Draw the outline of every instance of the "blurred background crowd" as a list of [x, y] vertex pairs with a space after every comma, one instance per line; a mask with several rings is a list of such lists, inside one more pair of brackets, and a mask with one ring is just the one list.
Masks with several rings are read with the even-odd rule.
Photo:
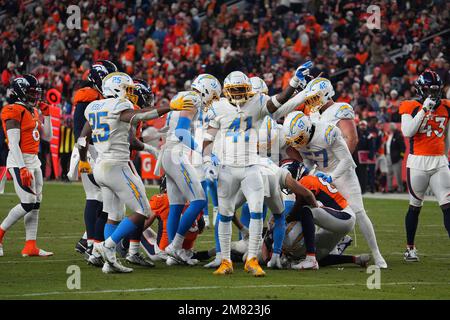
[[[351, 103], [356, 112], [360, 139], [359, 150], [368, 150], [371, 163], [360, 165], [360, 179], [364, 191], [402, 191], [402, 183], [395, 189], [387, 182], [397, 174], [379, 164], [384, 156], [392, 164], [403, 156], [403, 151], [392, 157], [391, 148], [397, 153], [397, 146], [391, 142], [402, 133], [397, 130], [400, 119], [398, 107], [401, 100], [414, 97], [413, 83], [421, 72], [428, 68], [435, 70], [441, 77], [445, 85], [444, 96], [450, 97], [450, 67], [449, 60], [450, 2], [443, 0], [392, 1], [310, 0], [259, 0], [250, 1], [192, 0], [170, 1], [132, 0], [33, 1], [25, 0], [12, 1], [0, 0], [0, 106], [7, 102], [7, 87], [13, 78], [25, 72], [34, 74], [45, 89], [56, 88], [62, 95], [61, 105], [64, 126], [70, 131], [61, 130], [67, 137], [63, 137], [60, 152], [67, 153], [71, 147], [70, 135], [73, 93], [86, 78], [90, 65], [98, 59], [111, 60], [133, 77], [148, 80], [155, 94], [157, 106], [166, 104], [175, 92], [189, 86], [191, 81], [197, 74], [205, 72], [213, 74], [221, 80], [231, 71], [240, 70], [251, 76], [256, 75], [264, 79], [269, 88], [269, 94], [275, 94], [288, 84], [293, 70], [306, 59], [314, 62], [313, 75], [321, 74], [330, 79], [336, 88], [335, 101]], [[81, 12], [80, 29], [69, 29], [67, 22], [73, 12], [67, 13], [67, 6], [77, 4]], [[369, 29], [366, 22], [372, 14], [367, 9], [373, 2], [380, 7], [380, 28]], [[42, 146], [42, 153], [48, 152], [47, 146]]]

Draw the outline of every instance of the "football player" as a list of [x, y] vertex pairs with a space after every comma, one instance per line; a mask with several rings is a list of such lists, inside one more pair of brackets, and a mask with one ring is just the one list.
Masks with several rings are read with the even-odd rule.
[[[190, 110], [171, 112], [167, 119], [168, 132], [161, 158], [161, 163], [167, 177], [167, 189], [170, 205], [170, 209], [167, 228], [170, 244], [165, 250], [167, 254], [178, 260], [182, 260], [188, 264], [194, 264], [193, 260], [186, 256], [186, 251], [182, 250], [185, 235], [199, 214], [207, 204], [205, 192], [202, 184], [203, 176], [199, 176], [190, 159], [191, 154], [201, 154], [201, 146], [195, 140], [193, 135], [194, 125], [201, 115], [201, 111], [209, 106], [211, 102], [219, 97], [220, 83], [213, 76], [204, 74], [199, 76], [193, 83], [193, 90], [180, 92], [172, 98], [170, 105], [180, 109], [184, 106], [189, 106]], [[189, 206], [180, 219], [182, 211], [187, 201], [189, 201]]]
[[448, 158], [450, 143], [449, 121], [450, 113], [450, 101], [446, 99], [441, 99], [443, 87], [442, 81], [437, 73], [433, 71], [424, 71], [415, 82], [415, 86], [418, 96], [418, 100], [407, 100], [401, 102], [399, 111], [401, 115], [401, 128], [404, 136], [409, 138], [410, 144], [410, 150], [407, 161], [407, 182], [410, 198], [408, 211], [405, 220], [407, 239], [407, 247], [404, 257], [405, 261], [420, 261], [415, 246], [415, 236], [418, 224], [418, 219], [421, 209], [425, 192], [429, 186], [437, 199], [444, 216], [444, 225], [450, 237], [450, 175]]
[[[305, 106], [309, 108], [312, 122], [318, 121], [333, 124], [338, 128], [351, 154], [353, 153], [358, 141], [356, 127], [354, 120], [355, 115], [352, 106], [346, 103], [340, 103], [334, 102], [332, 98], [335, 94], [334, 89], [330, 81], [325, 78], [319, 77], [309, 82], [306, 87]], [[339, 188], [351, 206], [356, 215], [357, 223], [372, 252], [376, 265], [382, 268], [387, 268], [387, 265], [379, 250], [373, 225], [364, 208], [361, 190], [355, 171], [351, 169], [336, 185], [342, 183], [347, 188]], [[322, 150], [316, 150], [315, 158], [326, 157]], [[325, 160], [321, 162], [325, 165]]]
[[[40, 205], [42, 199], [43, 177], [38, 156], [41, 133], [48, 139], [52, 136], [52, 131], [49, 105], [39, 100], [42, 93], [37, 79], [31, 73], [13, 80], [10, 88], [12, 93], [12, 103], [3, 107], [1, 114], [2, 126], [7, 138], [9, 150], [7, 161], [7, 167], [13, 179], [15, 191], [20, 200], [20, 204], [11, 209], [7, 216], [0, 225], [0, 256], [4, 255], [2, 242], [6, 231], [21, 218], [24, 218], [26, 238], [25, 246], [22, 251], [22, 256], [52, 256], [53, 252], [48, 252], [37, 247], [36, 242]], [[44, 116], [44, 123], [42, 124], [39, 118], [39, 112]]]
[[[87, 239], [80, 239], [76, 245], [75, 250], [81, 253], [88, 253], [84, 256], [88, 259], [92, 252], [93, 245], [96, 238], [102, 237], [101, 226], [106, 223], [107, 215], [102, 212], [102, 201], [100, 188], [95, 181], [92, 174], [80, 173], [81, 178], [86, 197], [85, 209], [84, 210], [85, 234]], [[102, 99], [102, 81], [109, 73], [117, 71], [117, 67], [111, 62], [106, 60], [101, 60], [95, 62], [90, 68], [86, 85], [75, 92], [73, 98], [74, 112], [73, 116], [74, 122], [74, 136], [76, 142], [79, 137], [86, 121], [84, 114], [87, 105], [93, 101]], [[69, 177], [73, 180], [78, 180], [78, 168], [79, 156], [78, 149], [74, 148], [72, 154], [70, 164]], [[92, 145], [89, 149], [89, 158], [92, 166], [94, 165], [97, 154]], [[96, 227], [99, 229], [96, 233]]]
[[[80, 160], [79, 167], [81, 172], [90, 173], [92, 169], [87, 161], [88, 140], [92, 140], [99, 155], [94, 168], [94, 177], [101, 188], [104, 205], [103, 211], [108, 213], [108, 220], [104, 230], [105, 240], [98, 248], [105, 262], [102, 269], [104, 273], [117, 272], [132, 272], [131, 268], [124, 267], [117, 259], [115, 252], [116, 245], [122, 238], [143, 225], [146, 218], [150, 213], [150, 206], [145, 192], [145, 188], [140, 178], [130, 165], [129, 137], [130, 125], [134, 125], [140, 121], [146, 121], [158, 117], [172, 109], [166, 107], [150, 110], [134, 110], [133, 103], [137, 102], [137, 97], [134, 93], [134, 85], [131, 77], [124, 73], [118, 72], [112, 72], [102, 80], [102, 91], [105, 99], [92, 102], [86, 107], [85, 114], [86, 122], [81, 135], [77, 142], [80, 152]], [[124, 217], [125, 212], [123, 205], [124, 203], [133, 213], [128, 217]], [[176, 106], [180, 109], [186, 106]]]
[[[257, 150], [257, 136], [254, 132], [266, 115], [276, 112], [278, 108], [290, 98], [304, 78], [303, 72], [311, 66], [311, 62], [307, 62], [297, 69], [287, 89], [278, 95], [272, 97], [262, 94], [256, 94], [250, 98], [251, 86], [250, 81], [244, 73], [238, 71], [232, 72], [224, 79], [224, 98], [214, 103], [208, 114], [210, 120], [203, 148], [203, 158], [206, 169], [205, 174], [213, 179], [218, 176], [219, 218], [219, 238], [222, 257], [222, 265], [213, 273], [219, 275], [229, 274], [233, 272], [233, 267], [230, 258], [230, 250], [232, 229], [231, 222], [235, 209], [235, 196], [240, 188], [248, 201], [251, 217], [249, 227], [249, 252], [245, 266], [246, 271], [256, 276], [261, 276], [265, 275], [256, 258], [263, 225], [262, 216], [264, 188], [263, 181], [259, 167], [254, 165], [258, 163]], [[218, 170], [212, 163], [211, 154], [211, 144], [220, 129], [222, 144], [221, 165]]]

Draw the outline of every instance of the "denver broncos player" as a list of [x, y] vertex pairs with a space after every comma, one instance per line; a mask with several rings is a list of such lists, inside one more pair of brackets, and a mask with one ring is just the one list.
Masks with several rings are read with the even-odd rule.
[[419, 99], [402, 101], [400, 105], [401, 127], [404, 136], [409, 138], [410, 144], [410, 151], [407, 161], [407, 181], [410, 198], [409, 206], [405, 221], [407, 240], [407, 247], [404, 257], [405, 261], [420, 261], [414, 243], [418, 222], [418, 218], [423, 202], [424, 194], [429, 186], [437, 199], [444, 216], [444, 225], [450, 237], [450, 175], [448, 158], [450, 142], [449, 122], [450, 112], [450, 101], [446, 99], [441, 99], [443, 84], [438, 74], [433, 71], [424, 71], [415, 82], [415, 86]]
[[[356, 127], [354, 120], [355, 116], [352, 106], [346, 103], [340, 103], [334, 102], [332, 98], [335, 94], [334, 89], [330, 81], [322, 76], [309, 82], [305, 89], [306, 93], [305, 104], [310, 110], [310, 117], [313, 122], [321, 122], [330, 123], [338, 127], [351, 154], [353, 153], [358, 142]], [[357, 177], [354, 171], [350, 170], [347, 175], [340, 179], [345, 181], [346, 188], [339, 188], [351, 205], [356, 215], [358, 225], [372, 252], [376, 264], [381, 268], [387, 268], [387, 265], [379, 250], [373, 225], [364, 208], [361, 190]]]
[[[74, 113], [74, 136], [76, 141], [79, 137], [86, 121], [84, 114], [87, 105], [93, 101], [102, 99], [102, 79], [111, 72], [117, 71], [117, 67], [112, 62], [105, 60], [101, 60], [94, 63], [90, 68], [86, 85], [75, 92], [73, 97]], [[100, 188], [95, 181], [92, 174], [81, 173], [81, 179], [86, 196], [86, 200], [84, 212], [84, 217], [87, 240], [80, 239], [76, 246], [76, 250], [81, 253], [87, 250], [87, 259], [92, 251], [94, 239], [99, 237], [95, 230], [97, 224], [103, 225], [106, 221], [106, 215], [102, 213], [102, 201]], [[78, 175], [77, 168], [79, 160], [78, 148], [74, 148], [72, 153], [70, 166], [71, 168], [69, 176], [76, 181]], [[91, 163], [94, 164], [96, 156], [96, 150], [91, 146], [89, 149]]]
[[[36, 242], [40, 204], [42, 199], [43, 178], [38, 155], [41, 133], [45, 137], [50, 138], [52, 134], [49, 105], [39, 101], [41, 90], [37, 80], [31, 73], [13, 80], [11, 87], [13, 103], [3, 107], [1, 114], [2, 125], [8, 141], [9, 151], [7, 161], [7, 167], [13, 179], [15, 190], [21, 203], [12, 208], [0, 226], [0, 256], [3, 256], [3, 248], [2, 241], [6, 231], [23, 216], [24, 218], [26, 237], [25, 245], [22, 251], [22, 256], [52, 256], [53, 252], [47, 252], [37, 247]], [[38, 109], [44, 117], [44, 125], [40, 122]]]
[[[222, 257], [222, 265], [213, 273], [219, 275], [232, 274], [233, 268], [230, 257], [232, 229], [231, 222], [235, 209], [234, 197], [240, 188], [243, 192], [248, 203], [251, 217], [249, 227], [249, 252], [244, 269], [255, 276], [265, 276], [264, 272], [258, 263], [257, 256], [263, 224], [262, 214], [264, 196], [264, 185], [259, 166], [255, 166], [259, 160], [257, 154], [257, 136], [255, 132], [266, 115], [276, 112], [283, 103], [287, 102], [304, 78], [303, 72], [311, 67], [312, 63], [308, 61], [297, 69], [287, 88], [281, 93], [272, 97], [262, 94], [256, 94], [250, 98], [251, 86], [249, 78], [243, 73], [239, 71], [232, 72], [225, 78], [223, 91], [226, 98], [214, 103], [208, 114], [210, 120], [203, 147], [203, 158], [205, 165], [205, 174], [214, 178], [218, 176], [219, 214], [219, 239]], [[219, 129], [222, 132], [222, 144], [221, 165], [218, 173], [216, 167], [212, 165], [211, 152], [211, 146]]]

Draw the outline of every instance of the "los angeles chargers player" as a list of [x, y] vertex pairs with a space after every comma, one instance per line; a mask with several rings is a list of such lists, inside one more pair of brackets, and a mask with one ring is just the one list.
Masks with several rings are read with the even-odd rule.
[[[209, 106], [211, 102], [219, 97], [220, 84], [217, 79], [210, 75], [200, 75], [193, 83], [193, 90], [180, 92], [172, 98], [170, 105], [180, 109], [184, 106], [191, 107], [190, 110], [177, 111], [170, 114], [167, 121], [168, 130], [166, 140], [161, 157], [161, 163], [166, 174], [168, 195], [170, 206], [167, 231], [170, 243], [165, 250], [167, 254], [188, 264], [195, 264], [195, 261], [188, 256], [182, 247], [185, 235], [201, 211], [207, 204], [205, 192], [201, 182], [203, 177], [198, 174], [190, 159], [192, 154], [201, 154], [201, 146], [195, 140], [193, 133], [195, 122], [202, 116], [201, 111]], [[180, 220], [180, 217], [186, 201], [190, 203]]]
[[[350, 154], [354, 152], [358, 139], [354, 120], [355, 116], [352, 106], [346, 103], [338, 103], [331, 100], [335, 93], [332, 84], [328, 79], [319, 77], [309, 82], [305, 88], [306, 94], [304, 102], [311, 112], [311, 118], [313, 122], [319, 121], [333, 124], [339, 128], [342, 136], [348, 147]], [[374, 258], [375, 264], [381, 268], [387, 268], [387, 265], [379, 250], [373, 225], [364, 208], [361, 190], [356, 174], [354, 170], [350, 170], [338, 181], [333, 181], [341, 191], [352, 207], [356, 215], [357, 223], [371, 250]], [[340, 187], [340, 185], [345, 186], [345, 188]]]
[[[98, 152], [98, 156], [94, 170], [94, 178], [101, 187], [104, 204], [103, 210], [108, 213], [108, 221], [122, 221], [118, 224], [107, 223], [105, 227], [105, 241], [98, 247], [105, 263], [102, 269], [104, 273], [117, 272], [132, 272], [131, 268], [124, 267], [117, 259], [115, 252], [116, 245], [122, 238], [143, 225], [145, 219], [150, 213], [150, 209], [144, 186], [140, 178], [130, 165], [130, 148], [129, 138], [130, 126], [142, 121], [151, 120], [171, 110], [167, 107], [151, 110], [135, 110], [132, 101], [136, 103], [133, 81], [129, 75], [119, 72], [114, 72], [105, 77], [102, 82], [102, 91], [105, 99], [92, 102], [88, 105], [85, 111], [85, 117], [87, 121], [77, 142], [80, 152], [80, 172], [88, 173], [92, 171], [87, 159], [88, 140], [92, 140]], [[123, 203], [133, 212], [129, 217], [123, 218], [124, 212]]]
[[241, 189], [249, 205], [251, 216], [249, 227], [249, 252], [245, 266], [245, 270], [255, 276], [264, 276], [265, 272], [261, 268], [256, 257], [263, 227], [262, 214], [264, 196], [264, 185], [260, 169], [257, 165], [259, 158], [257, 154], [257, 134], [255, 130], [266, 115], [273, 113], [284, 103], [289, 99], [304, 78], [303, 72], [311, 66], [311, 62], [307, 62], [297, 69], [287, 89], [278, 95], [272, 97], [262, 94], [257, 94], [250, 98], [251, 86], [249, 78], [243, 73], [239, 71], [232, 72], [224, 79], [224, 98], [214, 103], [208, 114], [210, 121], [203, 148], [203, 158], [207, 176], [217, 177], [217, 168], [212, 165], [211, 154], [211, 144], [219, 130], [221, 131], [221, 143], [222, 147], [221, 164], [218, 171], [219, 218], [219, 238], [222, 256], [221, 266], [213, 273], [219, 275], [229, 274], [234, 271], [230, 257], [231, 236], [232, 232], [231, 222], [235, 209], [235, 196], [240, 188]]

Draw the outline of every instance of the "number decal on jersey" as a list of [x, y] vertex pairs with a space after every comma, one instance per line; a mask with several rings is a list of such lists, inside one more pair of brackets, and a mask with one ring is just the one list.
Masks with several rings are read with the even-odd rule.
[[235, 143], [238, 141], [239, 133], [240, 135], [241, 130], [245, 130], [245, 142], [249, 142], [249, 129], [251, 129], [252, 125], [252, 117], [247, 117], [244, 122], [246, 126], [245, 129], [241, 127], [242, 123], [242, 118], [238, 117], [233, 120], [227, 131], [226, 136], [232, 136]]
[[38, 129], [39, 125], [39, 123], [40, 122], [36, 121], [36, 125], [32, 132], [33, 139], [36, 141], [39, 141], [40, 137], [40, 134]]
[[[110, 127], [108, 123], [103, 122], [103, 118], [107, 116], [107, 112], [100, 112], [96, 113], [90, 113], [89, 116], [89, 121], [90, 125], [93, 130], [92, 136], [92, 140], [94, 143], [97, 142], [103, 142], [108, 140], [109, 138], [110, 131]], [[95, 129], [95, 134], [94, 132]]]
[[[313, 156], [313, 161], [317, 164], [318, 161], [323, 162], [323, 168], [328, 167], [328, 156], [326, 148], [321, 150], [313, 152], [302, 152], [304, 155], [309, 156]], [[321, 158], [323, 159], [320, 159]]]
[[438, 128], [434, 130], [433, 131], [432, 125], [428, 121], [432, 119], [426, 119], [422, 124], [419, 130], [419, 133], [426, 133], [427, 137], [431, 137], [433, 133], [439, 138], [443, 136], [445, 130], [445, 126], [446, 118], [444, 117], [435, 117], [434, 120], [438, 124]]
[[335, 187], [328, 182], [324, 180], [319, 178], [318, 180], [319, 180], [322, 185], [326, 186], [329, 192], [334, 194], [335, 193], [339, 192], [338, 191]]

